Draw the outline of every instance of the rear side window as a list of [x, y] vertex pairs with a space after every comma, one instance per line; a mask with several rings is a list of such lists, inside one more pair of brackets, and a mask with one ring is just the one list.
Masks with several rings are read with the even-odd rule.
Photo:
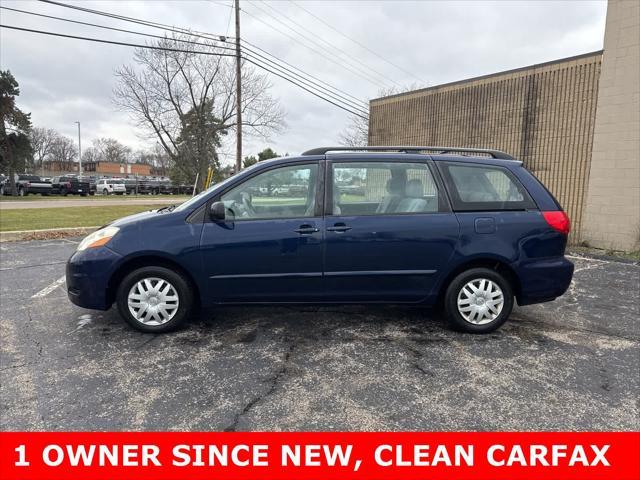
[[333, 215], [387, 215], [436, 213], [442, 210], [442, 204], [437, 187], [429, 167], [425, 163], [375, 162], [346, 162], [332, 164], [333, 174], [332, 190], [333, 194]]
[[523, 210], [536, 208], [535, 204], [526, 190], [518, 180], [508, 169], [497, 166], [442, 162], [441, 168], [449, 189], [454, 209], [458, 211], [507, 210]]

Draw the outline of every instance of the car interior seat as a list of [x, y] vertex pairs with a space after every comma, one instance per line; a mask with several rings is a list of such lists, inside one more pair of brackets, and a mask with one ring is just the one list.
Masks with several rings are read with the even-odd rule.
[[393, 213], [396, 209], [402, 199], [402, 194], [403, 184], [402, 179], [391, 177], [386, 184], [386, 191], [387, 193], [382, 199], [376, 210], [376, 213]]
[[424, 197], [424, 187], [421, 180], [417, 179], [412, 179], [407, 182], [405, 189], [405, 197], [399, 203], [396, 212], [400, 213], [423, 212], [427, 210], [428, 201]]

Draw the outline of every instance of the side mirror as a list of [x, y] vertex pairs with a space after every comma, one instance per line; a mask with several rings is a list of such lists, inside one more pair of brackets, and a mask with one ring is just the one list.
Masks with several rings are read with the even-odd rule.
[[209, 213], [210, 217], [213, 221], [221, 221], [225, 220], [226, 215], [225, 213], [226, 209], [224, 203], [220, 201], [218, 201], [211, 204]]

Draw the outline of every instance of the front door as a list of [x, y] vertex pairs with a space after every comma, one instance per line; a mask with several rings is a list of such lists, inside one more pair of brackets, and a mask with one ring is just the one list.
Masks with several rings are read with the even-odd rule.
[[347, 160], [329, 163], [328, 197], [334, 199], [325, 219], [326, 238], [325, 255], [325, 290], [327, 297], [339, 301], [428, 301], [432, 289], [451, 257], [458, 239], [459, 225], [434, 177], [432, 170], [426, 162], [398, 162]]
[[319, 162], [312, 162], [278, 167], [259, 173], [222, 194], [220, 200], [225, 204], [227, 215], [225, 221], [205, 223], [201, 241], [202, 258], [209, 278], [209, 293], [212, 302], [290, 302], [320, 298], [322, 286], [322, 252], [323, 224], [317, 191], [320, 168]]

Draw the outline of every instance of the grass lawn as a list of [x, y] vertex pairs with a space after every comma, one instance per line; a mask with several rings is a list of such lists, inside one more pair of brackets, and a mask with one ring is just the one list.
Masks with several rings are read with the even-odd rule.
[[[100, 226], [119, 218], [146, 210], [157, 209], [161, 205], [125, 205], [53, 208], [0, 210], [0, 231], [32, 230], [67, 227]], [[169, 196], [167, 204], [174, 203]]]

